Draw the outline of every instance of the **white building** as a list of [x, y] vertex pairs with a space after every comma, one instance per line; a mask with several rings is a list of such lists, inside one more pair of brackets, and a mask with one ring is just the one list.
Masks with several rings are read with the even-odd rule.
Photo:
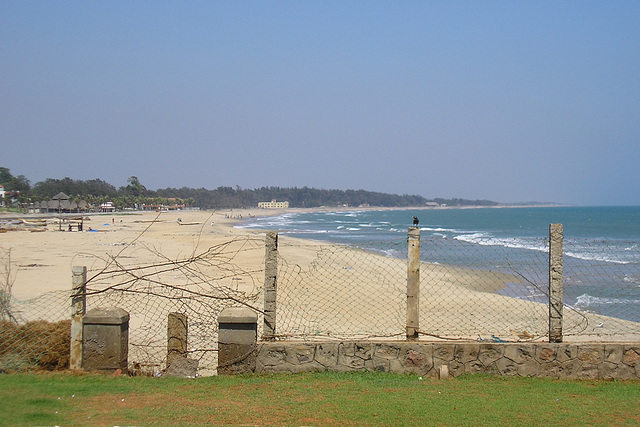
[[265, 209], [283, 209], [289, 208], [289, 203], [290, 202], [286, 201], [279, 202], [274, 199], [269, 202], [259, 202], [258, 204], [258, 208]]
[[115, 211], [115, 207], [112, 202], [105, 202], [100, 205], [100, 211], [103, 212], [113, 212]]

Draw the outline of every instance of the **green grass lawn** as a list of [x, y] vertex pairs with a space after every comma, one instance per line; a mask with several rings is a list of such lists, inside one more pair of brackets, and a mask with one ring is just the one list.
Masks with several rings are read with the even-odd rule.
[[249, 425], [334, 426], [509, 425], [594, 425], [640, 425], [640, 382], [624, 381], [560, 380], [533, 378], [506, 378], [482, 376], [464, 376], [444, 381], [394, 374], [372, 373], [331, 373], [214, 377], [191, 379], [134, 377], [60, 373], [0, 374], [0, 425], [45, 425], [140, 426], [163, 425]]

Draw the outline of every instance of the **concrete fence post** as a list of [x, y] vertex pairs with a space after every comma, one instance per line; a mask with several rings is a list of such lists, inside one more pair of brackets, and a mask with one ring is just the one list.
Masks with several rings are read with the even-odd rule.
[[128, 357], [129, 313], [118, 307], [99, 307], [88, 311], [83, 319], [83, 344], [82, 367], [86, 370], [95, 370], [105, 372], [114, 372], [119, 370], [123, 373], [128, 373]]
[[562, 224], [550, 224], [549, 231], [549, 342], [559, 343], [563, 341], [563, 242], [563, 228]]
[[276, 333], [276, 309], [277, 287], [277, 274], [278, 252], [278, 234], [275, 232], [267, 232], [265, 242], [265, 269], [264, 292], [264, 315], [263, 340], [274, 340]]
[[72, 283], [71, 306], [71, 330], [70, 351], [69, 368], [78, 370], [82, 368], [82, 356], [83, 328], [82, 319], [86, 312], [86, 282], [87, 268], [84, 266], [74, 266], [72, 269]]
[[257, 326], [258, 316], [254, 311], [246, 307], [227, 307], [221, 311], [219, 315], [218, 338], [218, 366], [217, 370], [218, 374], [234, 374], [251, 373], [255, 372], [256, 366]]
[[187, 347], [188, 327], [187, 316], [181, 313], [173, 312], [168, 314], [167, 323], [167, 359], [166, 364], [168, 369], [176, 358], [187, 358]]
[[406, 334], [407, 340], [418, 340], [419, 334], [419, 305], [420, 271], [420, 229], [417, 227], [410, 227], [408, 230], [408, 249], [407, 272], [407, 302], [406, 325]]

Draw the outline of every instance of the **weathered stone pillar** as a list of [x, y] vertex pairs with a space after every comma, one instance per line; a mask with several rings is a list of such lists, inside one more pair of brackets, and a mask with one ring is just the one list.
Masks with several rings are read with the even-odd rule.
[[563, 338], [563, 239], [563, 228], [562, 224], [550, 224], [549, 233], [549, 342], [562, 342]]
[[227, 307], [219, 314], [218, 374], [231, 374], [250, 373], [255, 372], [256, 362], [257, 327], [257, 314], [251, 309], [244, 307]]
[[70, 350], [69, 369], [82, 369], [82, 354], [83, 332], [82, 319], [86, 312], [86, 280], [87, 268], [84, 266], [74, 266], [72, 269], [72, 284], [71, 307], [71, 331]]
[[167, 358], [165, 376], [188, 377], [196, 377], [199, 364], [199, 360], [192, 359], [188, 358], [188, 319], [185, 314], [173, 312], [168, 314], [167, 329]]
[[271, 340], [275, 339], [276, 329], [276, 309], [277, 287], [277, 274], [278, 252], [278, 236], [276, 232], [267, 232], [265, 242], [265, 269], [264, 292], [264, 317], [263, 340]]
[[187, 344], [188, 330], [187, 315], [180, 313], [173, 312], [168, 314], [167, 323], [167, 369], [175, 358], [187, 358]]
[[93, 309], [87, 312], [83, 319], [83, 338], [82, 367], [86, 370], [95, 370], [109, 372], [120, 370], [126, 374], [128, 367], [128, 343], [129, 313], [120, 308], [111, 307]]
[[420, 277], [420, 229], [417, 227], [410, 227], [408, 230], [408, 249], [407, 272], [407, 303], [406, 326], [406, 334], [407, 340], [418, 340], [419, 334], [419, 299]]

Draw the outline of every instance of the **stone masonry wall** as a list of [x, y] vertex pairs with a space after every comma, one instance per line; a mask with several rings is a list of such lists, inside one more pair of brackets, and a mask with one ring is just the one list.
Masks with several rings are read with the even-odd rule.
[[375, 371], [392, 372], [432, 377], [458, 376], [464, 373], [483, 373], [506, 376], [532, 376], [564, 378], [617, 379], [640, 379], [640, 343], [585, 344], [567, 343], [496, 343], [474, 342], [452, 343], [378, 342], [259, 342], [257, 348], [256, 373], [322, 371]]

